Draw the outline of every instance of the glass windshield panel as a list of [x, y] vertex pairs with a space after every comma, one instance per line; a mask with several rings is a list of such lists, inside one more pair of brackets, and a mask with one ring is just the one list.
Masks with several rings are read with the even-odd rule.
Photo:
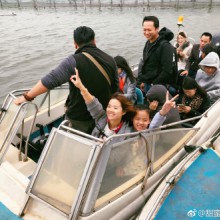
[[83, 142], [74, 139], [61, 133], [56, 132], [49, 149], [45, 157], [42, 165], [33, 186], [31, 193], [35, 195], [51, 205], [62, 211], [67, 214], [69, 214], [81, 180], [88, 158], [92, 148], [93, 143], [88, 141], [83, 143]]
[[[148, 142], [147, 144], [142, 137], [138, 137], [133, 139], [128, 140], [115, 144], [111, 150], [109, 159], [107, 165], [98, 197], [99, 198], [105, 195], [114, 190], [123, 184], [132, 179], [136, 176], [143, 173], [147, 167], [147, 154]], [[120, 192], [127, 189], [122, 187]], [[141, 179], [141, 176], [137, 181]]]
[[189, 140], [196, 131], [197, 130], [188, 130], [176, 129], [172, 129], [167, 132], [161, 133], [156, 134], [155, 137], [156, 141], [154, 151], [154, 160], [155, 162], [160, 160], [163, 157], [169, 156], [169, 157], [181, 149], [185, 144], [187, 140]]
[[[153, 168], [157, 167], [158, 169], [165, 163], [176, 153], [182, 148], [185, 144], [197, 131], [196, 129], [174, 129], [170, 130], [165, 130], [153, 132], [142, 133], [143, 137], [141, 136], [136, 137], [125, 140], [116, 144], [103, 146], [111, 148], [110, 149], [109, 157], [104, 175], [96, 202], [95, 207], [99, 207], [101, 205], [106, 204], [110, 201], [115, 197], [129, 189], [136, 184], [140, 183], [145, 175], [148, 167], [149, 166], [148, 162], [153, 160]], [[152, 157], [151, 160], [148, 158]]]
[[[7, 111], [6, 111], [2, 120], [0, 124], [0, 158], [1, 158], [3, 153], [7, 147], [11, 142], [12, 139], [16, 133], [20, 124], [21, 124], [22, 120], [24, 116], [24, 108], [25, 110], [24, 106], [17, 117], [16, 116], [16, 115], [20, 108], [20, 106], [15, 105], [12, 98], [10, 96], [9, 99], [8, 103], [9, 103]], [[14, 125], [12, 127], [12, 125], [14, 121]], [[8, 137], [6, 136], [8, 135]], [[6, 138], [7, 137], [7, 140]]]

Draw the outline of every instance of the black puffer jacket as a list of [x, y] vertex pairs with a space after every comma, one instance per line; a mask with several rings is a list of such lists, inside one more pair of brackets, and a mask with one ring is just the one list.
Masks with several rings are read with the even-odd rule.
[[165, 27], [160, 30], [159, 35], [159, 36], [156, 41], [152, 43], [151, 47], [150, 48], [150, 43], [148, 40], [146, 43], [143, 52], [143, 64], [141, 73], [138, 77], [138, 83], [145, 82], [143, 83], [152, 84], [164, 84], [175, 85], [177, 77], [177, 66], [176, 61], [177, 59], [174, 47], [168, 42], [173, 39], [174, 35], [168, 28]]

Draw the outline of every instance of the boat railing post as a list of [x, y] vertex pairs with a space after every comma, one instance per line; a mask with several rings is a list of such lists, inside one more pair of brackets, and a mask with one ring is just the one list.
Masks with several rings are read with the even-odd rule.
[[17, 0], [17, 7], [20, 8], [20, 4], [19, 0]]
[[141, 133], [139, 134], [142, 139], [143, 137], [143, 139], [145, 142], [146, 146], [146, 150], [147, 164], [146, 171], [143, 182], [141, 188], [141, 190], [145, 190], [144, 189], [147, 183], [148, 177], [151, 175], [152, 171], [151, 161], [151, 157], [152, 149], [150, 152], [150, 150], [147, 139], [144, 135], [145, 134]]
[[37, 0], [33, 0], [33, 5], [34, 9], [38, 10], [37, 9]]
[[142, 3], [143, 11], [145, 11], [145, 0], [143, 0]]
[[74, 6], [77, 10], [77, 5], [76, 0], [74, 0]]
[[53, 4], [55, 10], [56, 8], [56, 0], [53, 0]]
[[195, 8], [195, 6], [196, 0], [192, 0], [192, 7]]
[[38, 110], [38, 108], [36, 104], [32, 103], [29, 104], [35, 105], [34, 106], [36, 111], [35, 112], [32, 122], [31, 127], [28, 134], [25, 145], [25, 152], [24, 156], [23, 161], [24, 162], [28, 160], [27, 157], [28, 159], [28, 142], [30, 138], [30, 136], [33, 130], [34, 124]]
[[138, 4], [138, 0], [135, 0], [134, 4], [137, 8]]
[[82, 2], [85, 12], [86, 10], [86, 1], [84, 0], [82, 0]]
[[[0, 153], [3, 149], [3, 148], [7, 141], [9, 137], [13, 127], [15, 124], [16, 120], [18, 117], [21, 111], [27, 103], [23, 103], [20, 107], [14, 118], [12, 123], [2, 144], [2, 146], [0, 146]], [[3, 159], [10, 145], [9, 143], [7, 147], [6, 145], [6, 148], [3, 153], [0, 157], [0, 165], [3, 161]], [[25, 115], [24, 113], [24, 115], [23, 118]]]
[[99, 11], [101, 11], [101, 0], [98, 0], [99, 7]]
[[[48, 96], [48, 115], [50, 118], [50, 112], [51, 108], [50, 110], [51, 104], [51, 100], [50, 91], [49, 89]], [[56, 0], [54, 0], [54, 1], [55, 1]]]
[[20, 143], [19, 147], [18, 160], [21, 161], [22, 161], [22, 152], [21, 154], [22, 150], [23, 137], [24, 127], [24, 118], [22, 121], [21, 130]]
[[147, 0], [147, 9], [150, 10], [150, 0]]
[[177, 11], [179, 8], [179, 0], [176, 0], [175, 3], [175, 7]]
[[213, 2], [214, 1], [210, 0], [209, 5], [209, 12], [211, 12]]
[[151, 150], [151, 156], [150, 154], [151, 158], [150, 156], [151, 161], [151, 165], [150, 163], [151, 169], [151, 174], [153, 174], [154, 173], [153, 166], [155, 155], [155, 151], [156, 139], [157, 135], [155, 134], [154, 133], [153, 138]]
[[5, 115], [10, 104], [10, 101], [7, 101], [10, 99], [11, 95], [12, 94], [8, 94], [4, 101], [0, 110], [0, 125]]

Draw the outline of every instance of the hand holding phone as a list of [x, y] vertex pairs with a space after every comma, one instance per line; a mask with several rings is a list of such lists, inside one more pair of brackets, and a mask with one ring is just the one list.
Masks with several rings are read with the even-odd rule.
[[178, 111], [181, 113], [186, 113], [186, 106], [183, 104], [177, 104], [178, 108]]

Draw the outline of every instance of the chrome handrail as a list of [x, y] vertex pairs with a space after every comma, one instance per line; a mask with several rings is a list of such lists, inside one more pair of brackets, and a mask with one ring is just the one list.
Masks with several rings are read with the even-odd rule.
[[[26, 161], [27, 159], [28, 147], [28, 141], [30, 137], [30, 135], [33, 129], [34, 122], [36, 118], [36, 115], [38, 111], [38, 108], [36, 104], [34, 103], [29, 102], [25, 102], [21, 104], [12, 121], [12, 123], [7, 133], [1, 146], [0, 147], [0, 152], [2, 151], [10, 135], [12, 135], [12, 132], [16, 132], [12, 130], [15, 124], [16, 120], [24, 109], [26, 107], [27, 110], [28, 106], [29, 105], [33, 105], [35, 108], [35, 112], [31, 127], [31, 128], [28, 135], [25, 146], [25, 157], [24, 155], [23, 161]], [[11, 93], [9, 93], [5, 100], [3, 104], [3, 106], [6, 110], [6, 113], [5, 111], [1, 121], [1, 123], [3, 119], [5, 114], [7, 114], [7, 110], [9, 106], [10, 103], [16, 98], [15, 94]], [[21, 133], [21, 137], [18, 155], [19, 160], [21, 160], [22, 159], [21, 155], [23, 135], [24, 127], [24, 119], [26, 114], [24, 110], [22, 117]], [[10, 141], [7, 147], [6, 145], [4, 152], [0, 157], [0, 164], [1, 164], [8, 149], [10, 145]], [[24, 91], [26, 90], [19, 90], [18, 92]], [[10, 98], [12, 98], [11, 100], [7, 100]], [[19, 129], [19, 126], [16, 128]]]
[[28, 158], [27, 154], [28, 156], [28, 142], [30, 138], [30, 136], [33, 130], [35, 119], [36, 121], [36, 117], [38, 112], [38, 108], [36, 104], [32, 103], [30, 103], [34, 105], [36, 111], [35, 112], [32, 122], [31, 127], [28, 134], [25, 145], [25, 151], [23, 161], [24, 162], [28, 160], [27, 158]]

